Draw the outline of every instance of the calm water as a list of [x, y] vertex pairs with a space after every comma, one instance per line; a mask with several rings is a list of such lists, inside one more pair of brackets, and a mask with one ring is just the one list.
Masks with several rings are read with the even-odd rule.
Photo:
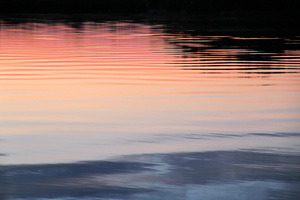
[[34, 23], [8, 24], [2, 22], [0, 32], [0, 199], [153, 199], [298, 199], [300, 184], [299, 133], [300, 127], [300, 36], [243, 35], [229, 34], [221, 31], [211, 34], [198, 34], [176, 30], [162, 24], [153, 25], [128, 21], [85, 22], [78, 24], [57, 21], [50, 23]]

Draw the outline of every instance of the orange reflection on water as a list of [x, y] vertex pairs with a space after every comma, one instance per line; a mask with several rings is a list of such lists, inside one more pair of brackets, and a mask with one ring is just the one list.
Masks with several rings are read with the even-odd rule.
[[[241, 61], [233, 56], [248, 49], [213, 49], [197, 57], [173, 44], [178, 35], [164, 33], [164, 29], [146, 25], [131, 23], [108, 23], [85, 23], [81, 29], [77, 31], [63, 24], [26, 24], [31, 27], [5, 26], [0, 30], [0, 57], [1, 61], [0, 76], [0, 124], [0, 137], [9, 141], [0, 148], [0, 153], [15, 154], [2, 159], [7, 163], [30, 162], [48, 162], [55, 160], [53, 153], [59, 151], [61, 155], [61, 161], [93, 159], [103, 156], [141, 152], [145, 153], [171, 151], [189, 151], [237, 147], [252, 147], [266, 144], [255, 142], [255, 139], [237, 138], [210, 140], [200, 140], [202, 135], [213, 133], [236, 134], [257, 133], [296, 132], [300, 130], [299, 121], [299, 69], [296, 62], [289, 63], [284, 60], [266, 62]], [[289, 142], [280, 143], [278, 138], [272, 138], [268, 146], [285, 145]], [[194, 134], [199, 136], [191, 140], [185, 138], [181, 134]], [[272, 73], [266, 74], [261, 65], [269, 66]], [[207, 36], [196, 40], [208, 40]], [[36, 151], [43, 152], [34, 157]], [[281, 68], [284, 61], [286, 69]], [[49, 161], [44, 156], [49, 154]], [[293, 143], [290, 138], [284, 139]], [[45, 144], [40, 146], [35, 142]]]

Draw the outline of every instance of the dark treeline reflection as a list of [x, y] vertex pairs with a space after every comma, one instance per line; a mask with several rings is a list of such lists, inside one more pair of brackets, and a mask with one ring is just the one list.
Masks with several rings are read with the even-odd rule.
[[255, 17], [260, 14], [267, 15], [272, 15], [276, 16], [280, 15], [284, 18], [286, 15], [293, 16], [298, 15], [297, 13], [299, 5], [298, 1], [291, 0], [283, 1], [255, 0], [245, 0], [241, 1], [235, 0], [212, 0], [208, 1], [202, 0], [0, 0], [0, 12], [3, 13], [123, 13], [168, 12], [200, 14], [221, 14], [226, 16], [237, 15], [243, 16], [243, 15]]
[[[182, 49], [186, 56], [195, 58], [199, 57], [208, 56], [214, 51], [218, 50], [220, 51], [233, 50], [232, 54], [227, 54], [227, 58], [231, 58], [231, 60], [234, 58], [241, 61], [280, 61], [280, 57], [286, 55], [286, 51], [294, 51], [299, 50], [299, 39], [294, 36], [284, 36], [279, 38], [275, 36], [270, 36], [266, 35], [262, 36], [246, 36], [241, 34], [232, 33], [237, 36], [208, 37], [205, 38], [209, 40], [202, 40], [195, 42], [193, 40], [181, 39], [171, 41], [173, 44]], [[199, 35], [195, 38], [201, 38], [203, 34], [199, 33]], [[240, 52], [233, 51], [235, 50], [240, 50]], [[187, 35], [186, 35], [186, 37], [192, 37]], [[283, 61], [281, 64], [285, 64]]]
[[102, 161], [61, 164], [17, 165], [0, 167], [0, 199], [7, 199], [22, 198], [26, 199], [39, 198], [88, 198], [145, 199], [193, 199], [205, 198], [218, 199], [238, 199], [243, 196], [249, 199], [281, 199], [294, 200], [299, 199], [300, 195], [299, 191], [300, 181], [299, 169], [300, 163], [299, 155], [285, 155], [245, 151], [218, 151], [216, 152], [165, 154], [157, 154], [130, 156], [123, 159], [128, 161]]
[[[175, 39], [168, 41], [183, 51], [183, 57], [193, 59], [189, 62], [182, 62], [177, 64], [185, 64], [185, 69], [194, 70], [210, 70], [212, 71], [219, 70], [221, 66], [223, 70], [238, 70], [242, 73], [268, 74], [277, 73], [296, 73], [295, 70], [299, 70], [299, 55], [296, 53], [299, 49], [299, 28], [291, 26], [291, 24], [278, 21], [265, 19], [261, 20], [252, 19], [246, 20], [242, 19], [234, 20], [218, 18], [220, 19], [205, 19], [193, 21], [169, 23], [165, 23], [165, 27], [166, 32], [175, 35]], [[203, 65], [195, 65], [196, 61], [203, 63]]]

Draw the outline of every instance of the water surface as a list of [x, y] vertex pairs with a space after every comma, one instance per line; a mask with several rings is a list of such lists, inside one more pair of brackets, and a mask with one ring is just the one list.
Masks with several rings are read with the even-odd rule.
[[[6, 190], [0, 193], [4, 198], [65, 198], [70, 197], [103, 198], [160, 199], [164, 197], [171, 199], [224, 198], [235, 199], [225, 191], [231, 190], [248, 197], [250, 192], [260, 190], [255, 199], [279, 198], [286, 193], [285, 200], [300, 197], [293, 187], [299, 187], [299, 174], [294, 169], [299, 169], [300, 97], [299, 37], [294, 35], [254, 34], [236, 34], [220, 31], [201, 33], [177, 30], [161, 23], [150, 24], [127, 20], [121, 21], [89, 22], [77, 23], [58, 21], [49, 23], [33, 22], [14, 24], [2, 22], [0, 32], [0, 159], [2, 170], [0, 176], [12, 185], [5, 184]], [[59, 170], [74, 171], [81, 161], [96, 162], [96, 171], [85, 176], [90, 177], [94, 174], [108, 174], [92, 180], [98, 183], [105, 181], [110, 183], [97, 185], [91, 190], [91, 179], [81, 177], [80, 173], [57, 175]], [[20, 181], [28, 182], [26, 178], [39, 176], [32, 185], [39, 185], [46, 175], [49, 181], [55, 180], [56, 186], [44, 186], [43, 195], [32, 190], [33, 186], [23, 190]], [[215, 164], [198, 161], [187, 166], [180, 161], [200, 159], [216, 159]], [[75, 192], [68, 183], [58, 182], [66, 176], [82, 189]], [[123, 158], [127, 167], [123, 168], [124, 161], [97, 161], [133, 154], [138, 156]], [[81, 168], [86, 174], [95, 163], [86, 162]], [[146, 178], [146, 183], [137, 184], [154, 171], [155, 180]], [[101, 167], [110, 164], [114, 166], [111, 172], [103, 171]], [[258, 156], [270, 158], [269, 163], [260, 163]], [[268, 189], [288, 192], [269, 195]], [[264, 173], [259, 171], [250, 176], [251, 170], [261, 168]], [[136, 170], [137, 176], [121, 174]], [[211, 176], [199, 172], [212, 169]], [[173, 173], [160, 167], [172, 166]], [[158, 187], [164, 187], [163, 191], [153, 192]], [[247, 164], [239, 162], [243, 157], [247, 160]], [[295, 176], [295, 185], [288, 179]], [[280, 163], [288, 163], [288, 168], [283, 167]], [[267, 172], [269, 164], [274, 171]], [[238, 170], [246, 168], [245, 175]], [[221, 163], [224, 168], [214, 169]], [[165, 179], [174, 178], [172, 184]], [[188, 191], [177, 189], [186, 186]], [[193, 182], [191, 172], [197, 177]], [[175, 177], [171, 174], [179, 174], [183, 177]], [[216, 197], [214, 191], [222, 191]]]

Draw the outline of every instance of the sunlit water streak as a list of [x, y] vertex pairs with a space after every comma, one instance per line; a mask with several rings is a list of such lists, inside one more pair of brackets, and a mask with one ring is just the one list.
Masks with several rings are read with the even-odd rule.
[[102, 159], [117, 155], [140, 154], [144, 153], [195, 152], [219, 150], [261, 149], [273, 152], [299, 152], [300, 109], [299, 101], [300, 97], [300, 63], [299, 50], [293, 47], [299, 43], [299, 38], [246, 38], [234, 36], [193, 36], [183, 33], [167, 33], [163, 26], [124, 22], [113, 22], [97, 23], [87, 22], [77, 29], [62, 23], [30, 23], [19, 25], [2, 24], [0, 32], [0, 142], [1, 164], [52, 163]]

